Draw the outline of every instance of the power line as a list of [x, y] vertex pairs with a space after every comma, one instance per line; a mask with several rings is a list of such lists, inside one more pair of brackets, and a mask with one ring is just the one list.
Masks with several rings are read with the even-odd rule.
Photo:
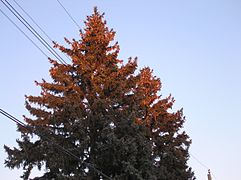
[[[99, 174], [105, 178], [109, 180], [113, 180], [111, 178], [104, 173], [99, 170], [92, 165], [91, 163], [87, 163], [82, 160], [77, 156], [68, 150], [61, 146], [57, 143], [52, 140], [46, 136], [42, 134], [43, 132], [38, 129], [31, 127], [33, 126], [28, 126], [19, 120], [18, 119], [7, 112], [0, 108], [0, 113], [12, 121], [24, 128], [28, 131], [32, 132], [37, 135], [39, 136], [43, 135], [42, 138], [56, 146], [57, 148], [67, 155], [68, 155], [74, 158], [80, 162], [80, 163], [84, 164], [88, 167], [93, 169], [94, 170]], [[40, 129], [42, 130], [47, 131], [47, 129]]]
[[206, 169], [209, 170], [209, 167], [208, 167], [203, 163], [195, 156], [189, 152], [190, 156], [194, 158], [192, 159], [194, 159], [202, 166]]
[[[27, 10], [23, 10], [25, 9], [15, 0], [13, 0], [18, 7], [25, 13], [25, 16], [26, 14], [29, 19], [30, 17], [30, 19], [39, 29], [48, 39], [49, 41], [54, 42], [50, 36], [46, 33], [40, 25], [38, 25], [38, 23], [32, 18], [30, 14], [25, 11]], [[66, 58], [69, 58], [67, 59], [72, 60], [65, 54], [64, 54]]]
[[19, 21], [34, 35], [47, 50], [53, 55], [54, 55], [55, 58], [57, 58], [57, 60], [63, 64], [67, 64], [65, 60], [60, 56], [59, 55], [43, 38], [42, 37], [25, 19], [10, 3], [6, 0], [5, 1], [5, 2], [2, 0], [1, 1], [5, 6]]
[[66, 64], [67, 64], [62, 58], [42, 37], [25, 19], [10, 3], [6, 0], [5, 1], [5, 2], [2, 0], [1, 1], [14, 16], [29, 30], [41, 43], [46, 49], [48, 49], [49, 52], [55, 56], [55, 58], [61, 62], [61, 63]]
[[[208, 167], [195, 156], [191, 153], [189, 151], [190, 156], [194, 159], [202, 166], [207, 170], [210, 171], [210, 168]], [[215, 179], [216, 179], [215, 175], [212, 173], [211, 173], [214, 178]]]
[[40, 30], [49, 40], [49, 41], [53, 42], [53, 41], [50, 37], [37, 23], [23, 8], [19, 3], [14, 0], [13, 0], [18, 7], [28, 16], [31, 20]]
[[[43, 44], [62, 64], [67, 64], [53, 49], [53, 48], [49, 46], [49, 45], [36, 31], [17, 11], [7, 0], [5, 0], [7, 4], [1, 0], [1, 1], [26, 28]], [[54, 145], [63, 152], [68, 155], [71, 156], [87, 166], [87, 167], [91, 168], [97, 172], [99, 174], [105, 178], [110, 180], [112, 179], [99, 170], [95, 168], [92, 164], [84, 162], [77, 156], [71, 152], [61, 146], [47, 137], [45, 136], [42, 137]], [[29, 131], [30, 131], [39, 136], [43, 133], [37, 129], [32, 128], [34, 127], [28, 126], [13, 116], [5, 111], [1, 109], [0, 108], [0, 113], [12, 121]], [[32, 41], [13, 21], [0, 9], [1, 13], [12, 23], [22, 32], [25, 36], [47, 57], [48, 57], [37, 45], [37, 44]], [[43, 29], [36, 24], [38, 23], [34, 23], [41, 29]], [[57, 58], [55, 54], [60, 57], [60, 60], [58, 57]], [[48, 35], [46, 36], [50, 39], [51, 39]], [[50, 50], [51, 48], [54, 52], [54, 53]], [[25, 13], [27, 12], [25, 11], [21, 8]], [[19, 4], [15, 2], [17, 1], [13, 1], [17, 4]], [[34, 21], [31, 17], [30, 19]], [[41, 31], [45, 32], [43, 30], [41, 30]], [[21, 6], [19, 5], [18, 5], [19, 7]], [[44, 33], [45, 35], [47, 34], [45, 33]], [[11, 8], [8, 7], [10, 6]], [[47, 43], [47, 47], [46, 45]]]
[[0, 113], [4, 115], [4, 116], [8, 118], [12, 121], [19, 125], [23, 126], [23, 127], [26, 125], [19, 120], [10, 114], [5, 111], [1, 109], [0, 108]]
[[7, 14], [5, 14], [0, 8], [0, 12], [14, 25], [27, 39], [39, 50], [42, 54], [48, 58], [49, 58], [47, 54], [32, 40], [24, 31], [22, 31], [20, 27], [7, 16]]
[[215, 175], [214, 175], [212, 171], [211, 174], [214, 178], [215, 179], [217, 179]]
[[76, 25], [79, 30], [81, 29], [81, 28], [71, 15], [63, 5], [63, 4], [58, 0], [57, 1], [59, 4], [64, 10], [69, 17], [75, 25]]

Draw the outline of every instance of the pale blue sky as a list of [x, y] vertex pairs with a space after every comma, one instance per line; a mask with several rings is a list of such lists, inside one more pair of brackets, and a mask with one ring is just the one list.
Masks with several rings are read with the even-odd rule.
[[[166, 97], [170, 92], [176, 100], [174, 109], [184, 108], [184, 113], [187, 119], [184, 129], [194, 141], [189, 151], [213, 172], [217, 180], [241, 180], [241, 140], [241, 53], [241, 0], [152, 0], [146, 1], [134, 0], [130, 1], [124, 0], [118, 1], [102, 0], [94, 1], [90, 0], [80, 1], [74, 0], [68, 1], [60, 0], [82, 27], [86, 16], [91, 14], [94, 6], [98, 7], [100, 11], [105, 12], [108, 25], [117, 32], [116, 39], [119, 43], [121, 48], [119, 57], [126, 61], [129, 56], [138, 57], [140, 67], [149, 66], [154, 69], [154, 74], [161, 78], [163, 86], [161, 93]], [[20, 118], [26, 111], [24, 107], [24, 94], [36, 94], [40, 91], [34, 84], [34, 80], [48, 79], [49, 64], [47, 59], [0, 13], [0, 31], [1, 49], [0, 72], [0, 107]], [[54, 40], [62, 43], [64, 36], [68, 38], [78, 38], [78, 30], [55, 0], [28, 1], [17, 0]], [[16, 130], [16, 126], [1, 115], [0, 120], [0, 169], [1, 179], [18, 179], [20, 172], [7, 170], [3, 164], [6, 154], [3, 149], [4, 143], [11, 146], [15, 144], [15, 139], [20, 137]], [[191, 157], [189, 163], [192, 167], [198, 180], [207, 179], [207, 169]], [[10, 14], [0, 2], [1, 9]], [[14, 1], [8, 0], [14, 5]]]

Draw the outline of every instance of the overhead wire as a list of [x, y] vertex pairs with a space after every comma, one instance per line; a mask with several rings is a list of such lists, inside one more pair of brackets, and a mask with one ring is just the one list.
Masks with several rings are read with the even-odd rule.
[[15, 0], [13, 0], [14, 2], [25, 14], [26, 15], [27, 15], [29, 19], [30, 17], [30, 19], [40, 30], [51, 42], [53, 41], [50, 37], [37, 23], [30, 15], [30, 14], [25, 11], [27, 10], [23, 10], [25, 9]]
[[51, 47], [53, 46], [50, 46], [40, 34], [32, 27], [18, 11], [6, 0], [1, 0], [1, 1], [14, 16], [29, 30], [40, 42], [52, 55], [54, 55], [55, 59], [56, 57], [58, 61], [64, 64], [67, 64], [63, 58]]
[[58, 3], [63, 9], [72, 21], [79, 30], [81, 29], [81, 28], [71, 15], [61, 2], [58, 0], [57, 1]]
[[[36, 25], [43, 34], [47, 37], [50, 42], [54, 42], [52, 38], [45, 32], [47, 31], [44, 31], [42, 27], [39, 25], [38, 24], [28, 12], [15, 0], [13, 0], [15, 4], [19, 7], [30, 20]], [[67, 59], [72, 60], [65, 54], [64, 54], [66, 58], [69, 58]]]
[[22, 30], [21, 29], [15, 22], [10, 19], [12, 18], [9, 18], [7, 14], [5, 14], [0, 8], [0, 12], [14, 25], [27, 39], [39, 50], [42, 54], [48, 58], [49, 58], [47, 54], [32, 40], [26, 33]]
[[[6, 2], [9, 6], [8, 6], [1, 0], [1, 1], [14, 15], [38, 40], [59, 60], [62, 64], [67, 64], [65, 60], [61, 59], [63, 58], [57, 54], [57, 53], [37, 32], [18, 12], [7, 0], [5, 0]], [[29, 40], [33, 43], [35, 47], [37, 47], [48, 59], [48, 57], [39, 46], [30, 39], [16, 24], [0, 9], [0, 11], [16, 28]], [[54, 41], [49, 37], [49, 36], [36, 22], [22, 7], [21, 5], [14, 0], [13, 0], [17, 5], [32, 21], [48, 39], [52, 42]], [[23, 127], [27, 128], [26, 125], [16, 118], [7, 112], [0, 109], [0, 113], [2, 114], [17, 124], [22, 126]], [[53, 143], [64, 152], [69, 155], [79, 160], [80, 161], [80, 159], [75, 155], [61, 146], [46, 137], [45, 137], [47, 140], [52, 142]], [[80, 31], [81, 28], [61, 2], [57, 0], [60, 6], [61, 6], [72, 21], [77, 27]], [[108, 179], [112, 179], [106, 175], [97, 169], [96, 169], [89, 163], [83, 162], [81, 161], [83, 163], [94, 169], [100, 174], [104, 177]], [[197, 158], [197, 157], [190, 153], [190, 157], [191, 156], [201, 165], [208, 170], [209, 170], [209, 168]], [[48, 48], [42, 43], [42, 41], [46, 44], [47, 44]], [[56, 57], [51, 50], [53, 50], [55, 54], [59, 57]], [[216, 179], [214, 175], [212, 176]], [[17, 17], [15, 13], [17, 13]], [[11, 9], [12, 7], [13, 11]], [[35, 34], [36, 32], [37, 36]], [[8, 7], [10, 6], [11, 8]], [[26, 26], [28, 25], [29, 27]]]
[[65, 60], [47, 43], [49, 42], [46, 42], [42, 36], [32, 27], [18, 11], [6, 0], [1, 0], [1, 1], [4, 5], [18, 20], [33, 34], [47, 50], [60, 62], [63, 64], [67, 64]]
[[[81, 163], [85, 165], [89, 168], [91, 168], [95, 171], [100, 175], [109, 180], [113, 180], [111, 178], [101, 171], [96, 168], [90, 163], [85, 162], [82, 160], [77, 156], [68, 150], [61, 146], [57, 143], [55, 142], [51, 139], [44, 135], [42, 138], [56, 146], [57, 148], [67, 155], [68, 155], [74, 158], [80, 162]], [[24, 128], [28, 131], [33, 132], [35, 134], [39, 136], [43, 135], [43, 131], [41, 131], [38, 129], [34, 128], [30, 126], [28, 126], [15, 117], [9, 113], [0, 108], [0, 113], [18, 125], [19, 125]], [[46, 132], [48, 130], [46, 129], [42, 129]]]
[[12, 121], [19, 125], [23, 126], [24, 128], [25, 124], [10, 114], [5, 111], [1, 109], [0, 108], [0, 113], [4, 115], [4, 116], [8, 118]]
[[208, 167], [203, 163], [195, 156], [191, 153], [189, 153], [192, 158], [194, 159], [202, 166], [206, 169], [209, 170], [209, 167]]
[[[210, 171], [210, 168], [207, 166], [195, 156], [190, 152], [189, 151], [190, 156], [194, 159], [202, 166], [208, 171]], [[215, 175], [212, 173], [211, 173], [214, 178], [215, 179], [216, 179]]]
[[[4, 3], [3, 0], [0, 1], [13, 13], [13, 14], [35, 37], [52, 53], [62, 64], [68, 64], [60, 57], [58, 58], [50, 49], [51, 49], [57, 54], [52, 48], [53, 47], [50, 48], [49, 45], [36, 31], [17, 11], [9, 2], [5, 0], [7, 4]], [[59, 149], [66, 154], [70, 156], [71, 156], [87, 166], [87, 167], [91, 168], [95, 171], [100, 175], [105, 178], [111, 180], [111, 178], [109, 177], [104, 173], [96, 168], [90, 163], [85, 162], [83, 161], [77, 156], [68, 150], [64, 148], [52, 140], [48, 138], [45, 136], [42, 137], [53, 144]], [[33, 127], [28, 126], [10, 114], [5, 111], [1, 109], [0, 108], [0, 113], [9, 119], [27, 130], [31, 130], [37, 135], [41, 135], [41, 132], [37, 129], [33, 129]], [[17, 24], [12, 21], [10, 17], [0, 9], [1, 13], [17, 28], [20, 32], [24, 34], [25, 37], [29, 40], [47, 57], [48, 57], [46, 53], [45, 54], [38, 45], [22, 30], [21, 29]], [[50, 39], [51, 39], [42, 29], [40, 26], [39, 27], [35, 21], [35, 25], [37, 25], [44, 34]], [[32, 16], [28, 15], [31, 20], [34, 21], [31, 17]], [[19, 7], [21, 6], [15, 1], [14, 1]], [[26, 14], [28, 13], [21, 8]], [[47, 48], [45, 44], [47, 44], [48, 47]], [[10, 6], [11, 8], [8, 7]]]
[[[51, 139], [46, 136], [41, 136], [44, 138], [49, 142], [56, 146], [56, 147], [67, 155], [71, 156], [79, 161], [83, 164], [84, 164], [88, 167], [93, 169], [98, 173], [104, 177], [110, 180], [111, 180], [111, 178], [99, 170], [94, 167], [91, 163], [87, 163], [82, 160], [77, 156], [68, 150], [64, 148], [55, 142]], [[19, 125], [29, 131], [30, 131], [39, 136], [42, 135], [42, 132], [37, 129], [32, 128], [34, 127], [28, 126], [12, 115], [0, 108], [0, 113], [18, 125]], [[193, 154], [189, 152], [190, 156], [194, 158], [200, 165], [202, 165], [205, 169], [210, 170], [207, 166], [203, 163], [195, 156]], [[215, 179], [216, 179], [215, 175], [212, 173], [211, 173], [214, 178]], [[47, 129], [45, 129], [43, 130], [47, 131]]]

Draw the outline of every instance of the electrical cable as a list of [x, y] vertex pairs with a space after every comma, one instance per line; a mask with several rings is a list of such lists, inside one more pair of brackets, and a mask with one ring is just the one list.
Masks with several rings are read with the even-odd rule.
[[63, 4], [58, 0], [57, 1], [59, 4], [64, 10], [69, 17], [75, 25], [76, 25], [79, 30], [81, 29], [81, 28], [71, 15], [63, 5]]
[[[67, 155], [71, 156], [77, 160], [81, 163], [86, 165], [87, 167], [91, 168], [97, 172], [99, 174], [109, 180], [113, 180], [111, 178], [96, 168], [90, 163], [87, 163], [82, 160], [77, 156], [68, 150], [61, 146], [57, 143], [55, 142], [51, 139], [44, 135], [44, 136], [41, 137], [43, 138], [54, 145], [60, 150], [66, 154]], [[37, 135], [40, 136], [42, 135], [42, 132], [38, 129], [36, 129], [30, 126], [28, 126], [19, 120], [18, 119], [7, 112], [0, 108], [0, 113], [12, 121], [24, 128], [28, 131], [32, 132]], [[42, 129], [44, 130], [47, 131], [47, 129]]]
[[66, 64], [67, 64], [57, 52], [43, 39], [41, 35], [39, 35], [39, 34], [25, 19], [10, 3], [6, 0], [5, 1], [5, 2], [2, 0], [1, 1], [14, 16], [29, 30], [41, 43], [46, 49], [48, 49], [49, 52], [55, 56], [55, 58], [57, 58], [61, 63]]
[[[13, 9], [13, 11], [1, 0], [1, 1], [14, 15], [38, 40], [57, 58], [62, 64], [68, 64], [62, 58], [62, 57], [57, 54], [57, 53], [36, 31], [17, 11], [7, 0], [5, 0], [8, 5]], [[105, 174], [97, 169], [92, 165], [88, 163], [82, 161], [75, 155], [58, 144], [54, 142], [50, 139], [46, 137], [43, 137], [59, 148], [65, 153], [77, 159], [82, 163], [86, 164], [88, 167], [92, 168], [97, 172], [107, 179], [112, 179], [109, 177]], [[28, 130], [30, 130], [30, 126], [29, 128], [23, 123], [12, 115], [1, 109], [0, 108], [0, 113], [14, 122], [19, 125], [20, 125]], [[18, 3], [14, 0], [13, 0], [17, 5], [33, 22], [50, 41], [53, 41], [48, 35], [36, 22]], [[1, 13], [16, 27], [18, 28], [18, 30], [22, 32], [25, 36], [27, 38], [47, 57], [48, 59], [48, 57], [37, 45], [37, 44], [32, 41], [12, 20], [0, 9]], [[59, 0], [57, 0], [57, 1], [76, 26], [80, 29], [81, 29], [79, 25], [78, 24], [67, 10]], [[209, 170], [210, 169], [197, 158], [192, 154], [190, 152], [190, 156], [192, 156], [198, 163], [204, 167]], [[36, 130], [33, 132], [37, 135], [42, 135]], [[56, 53], [58, 57], [56, 57], [57, 56], [53, 54], [52, 50]], [[46, 44], [47, 44], [48, 47], [42, 43], [42, 41]], [[18, 14], [16, 16], [15, 12], [16, 13]], [[22, 18], [20, 20], [19, 16], [20, 17]], [[26, 26], [28, 25], [29, 27]]]
[[5, 111], [1, 109], [0, 110], [1, 115], [2, 114], [17, 124], [20, 125], [24, 127], [26, 125], [20, 121], [10, 114]]
[[203, 163], [195, 156], [193, 154], [189, 153], [191, 157], [192, 157], [202, 166], [206, 169], [209, 170], [209, 168]]
[[[34, 29], [16, 10], [14, 7], [5, 0], [8, 5], [7, 5], [1, 0], [1, 1], [14, 15], [35, 37], [55, 56], [62, 64], [67, 64], [60, 56], [61, 60], [47, 47], [46, 46], [43, 42], [47, 44], [49, 47], [49, 45]], [[61, 150], [66, 154], [70, 156], [71, 156], [87, 166], [88, 167], [93, 169], [99, 174], [105, 178], [110, 180], [112, 179], [99, 170], [95, 168], [92, 164], [84, 162], [85, 161], [80, 160], [78, 156], [67, 150], [61, 146], [45, 136], [42, 137], [53, 144]], [[33, 129], [33, 127], [28, 126], [10, 114], [5, 111], [1, 109], [0, 108], [0, 113], [9, 119], [27, 130], [32, 132], [37, 135], [41, 135], [41, 132], [37, 129]], [[18, 27], [16, 23], [14, 23], [0, 8], [1, 13], [16, 27], [17, 27], [19, 31], [23, 33], [40, 51], [47, 57], [48, 57], [37, 45], [36, 43], [35, 43]], [[10, 5], [11, 9], [9, 7]], [[50, 37], [48, 36], [47, 36], [48, 38]], [[54, 52], [57, 54], [55, 51]], [[17, 16], [16, 14], [17, 12]]]
[[28, 16], [31, 20], [40, 30], [49, 40], [49, 41], [53, 42], [53, 41], [50, 37], [37, 23], [23, 8], [16, 0], [13, 0], [16, 5]]
[[[189, 151], [190, 156], [194, 159], [202, 166], [209, 171], [211, 169], [208, 167], [203, 163], [195, 156], [191, 153]], [[215, 179], [216, 179], [215, 175], [212, 173], [211, 173], [214, 178]]]
[[[30, 18], [30, 19], [39, 29], [48, 39], [49, 41], [54, 42], [50, 36], [46, 33], [40, 25], [38, 25], [38, 23], [32, 18], [30, 14], [25, 11], [27, 10], [23, 10], [25, 9], [15, 0], [13, 0], [18, 7], [23, 11], [28, 18]], [[64, 54], [66, 58], [69, 58], [67, 59], [72, 60], [65, 54]]]
[[36, 43], [23, 31], [21, 29], [18, 25], [7, 16], [7, 14], [5, 14], [0, 8], [0, 12], [14, 25], [27, 39], [39, 50], [42, 54], [48, 58], [50, 58], [48, 56]]
[[1, 1], [5, 6], [19, 21], [34, 35], [41, 43], [51, 54], [55, 56], [56, 59], [57, 57], [57, 60], [63, 64], [67, 64], [63, 58], [51, 47], [33, 27], [22, 17], [20, 13], [18, 13], [18, 11], [6, 0], [5, 1], [5, 2], [2, 0]]

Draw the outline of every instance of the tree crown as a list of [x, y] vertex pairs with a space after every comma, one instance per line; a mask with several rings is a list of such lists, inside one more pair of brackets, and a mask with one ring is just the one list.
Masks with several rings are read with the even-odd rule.
[[[115, 32], [107, 27], [103, 15], [95, 7], [93, 14], [87, 17], [84, 31], [80, 33], [80, 40], [71, 40], [65, 39], [70, 48], [55, 43], [54, 47], [59, 49], [73, 60], [68, 64], [60, 64], [56, 60], [50, 59], [51, 64], [50, 75], [53, 80], [52, 82], [36, 82], [36, 85], [41, 87], [41, 94], [37, 96], [26, 96], [26, 107], [33, 117], [23, 116], [28, 125], [37, 129], [45, 128], [36, 141], [32, 139], [31, 132], [27, 132], [21, 128], [18, 129], [22, 135], [22, 139], [17, 141], [20, 147], [12, 149], [5, 146], [8, 156], [5, 162], [7, 167], [13, 168], [22, 166], [25, 171], [22, 178], [27, 180], [34, 165], [40, 169], [44, 166], [46, 170], [42, 177], [34, 179], [79, 179], [100, 179], [104, 177], [94, 169], [98, 169], [113, 179], [176, 179], [193, 179], [193, 173], [186, 163], [188, 159], [188, 149], [191, 142], [187, 134], [181, 130], [185, 119], [181, 110], [170, 113], [174, 100], [171, 96], [163, 98], [159, 95], [161, 88], [160, 78], [154, 77], [150, 68], [146, 67], [137, 72], [137, 58], [130, 58], [126, 64], [118, 59], [119, 47], [118, 43], [113, 43]], [[74, 154], [84, 163], [81, 163], [59, 151], [54, 145], [44, 139], [45, 136], [49, 138]]]

